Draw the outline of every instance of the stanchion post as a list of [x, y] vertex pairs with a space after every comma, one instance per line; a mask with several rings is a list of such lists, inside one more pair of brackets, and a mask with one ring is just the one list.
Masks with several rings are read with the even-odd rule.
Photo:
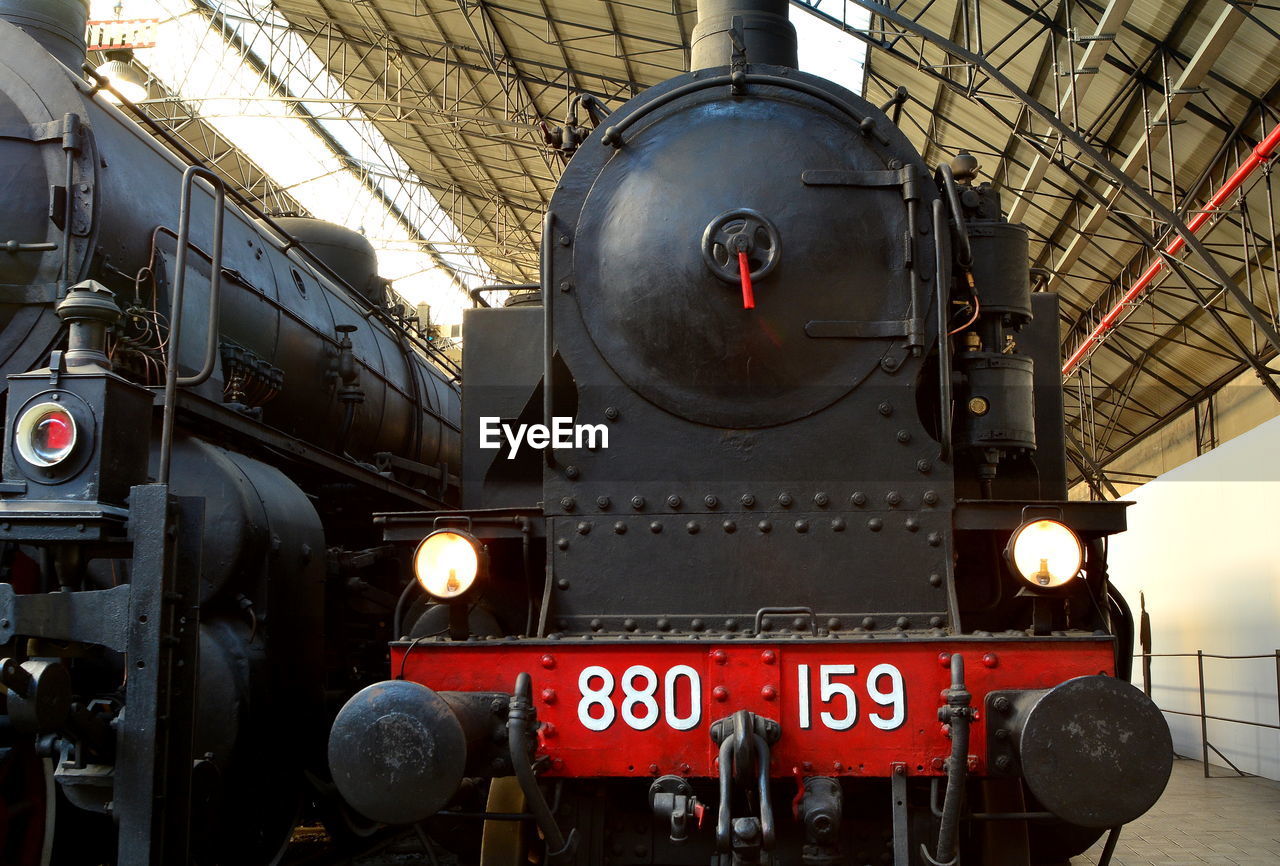
[[1209, 778], [1207, 727], [1207, 716], [1203, 656], [1203, 650], [1198, 649], [1197, 653], [1199, 698], [1200, 702], [1200, 716], [1202, 736], [1202, 764], [1204, 777]]

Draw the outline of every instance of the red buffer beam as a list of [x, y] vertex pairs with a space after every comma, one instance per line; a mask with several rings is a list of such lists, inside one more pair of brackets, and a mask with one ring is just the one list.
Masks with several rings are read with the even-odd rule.
[[[1280, 145], [1280, 125], [1277, 125], [1250, 153], [1237, 169], [1213, 195], [1203, 208], [1186, 224], [1191, 233], [1196, 233], [1227, 200], [1259, 167], [1273, 156]], [[1092, 350], [1118, 322], [1125, 310], [1154, 280], [1166, 267], [1166, 258], [1162, 256], [1153, 262], [1136, 280], [1127, 292], [1102, 318], [1094, 329], [1067, 360], [1062, 369], [1063, 377], [1069, 376]], [[1166, 256], [1178, 255], [1185, 244], [1184, 238], [1179, 234], [1163, 249]]]

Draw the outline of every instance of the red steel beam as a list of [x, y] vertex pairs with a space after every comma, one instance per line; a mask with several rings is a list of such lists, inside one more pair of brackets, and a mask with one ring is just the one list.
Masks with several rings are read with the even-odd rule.
[[[1164, 255], [1153, 262], [1137, 279], [1126, 293], [1106, 314], [1065, 363], [1062, 369], [1063, 376], [1069, 376], [1089, 353], [1117, 323], [1125, 310], [1154, 280], [1166, 266], [1166, 257], [1177, 255], [1185, 244], [1184, 236], [1178, 235], [1164, 248]], [[1278, 124], [1250, 153], [1237, 169], [1213, 195], [1203, 208], [1197, 212], [1187, 224], [1188, 230], [1194, 235], [1226, 201], [1253, 173], [1257, 168], [1273, 156], [1280, 143], [1280, 124]]]

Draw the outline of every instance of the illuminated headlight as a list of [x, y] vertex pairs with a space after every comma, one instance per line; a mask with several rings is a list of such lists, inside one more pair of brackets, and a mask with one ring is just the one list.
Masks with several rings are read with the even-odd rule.
[[481, 547], [479, 541], [469, 534], [453, 530], [442, 529], [431, 533], [419, 544], [414, 557], [414, 569], [416, 578], [426, 592], [437, 599], [448, 600], [458, 598], [469, 590], [476, 580], [481, 564]]
[[53, 467], [64, 461], [74, 452], [77, 440], [77, 427], [73, 417], [60, 403], [46, 402], [31, 407], [20, 416], [15, 426], [15, 442], [20, 455], [30, 464], [40, 467]]
[[1055, 520], [1041, 519], [1025, 523], [1015, 531], [1010, 540], [1006, 555], [1016, 571], [1031, 584], [1040, 587], [1051, 588], [1064, 585], [1077, 575], [1083, 563], [1083, 547], [1077, 535], [1064, 524]]

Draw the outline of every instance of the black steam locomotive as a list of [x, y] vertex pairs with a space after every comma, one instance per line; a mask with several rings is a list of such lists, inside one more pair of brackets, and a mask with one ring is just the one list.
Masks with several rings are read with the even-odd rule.
[[328, 778], [324, 748], [330, 718], [346, 698], [385, 669], [386, 644], [405, 569], [368, 520], [372, 511], [457, 507], [460, 409], [456, 382], [376, 274], [373, 250], [358, 234], [307, 219], [270, 220], [230, 203], [213, 173], [186, 165], [104, 99], [98, 82], [84, 79], [85, 0], [0, 1], [0, 366], [7, 375], [0, 532], [0, 863], [268, 863], [278, 857], [305, 802], [318, 804], [334, 834], [360, 835], [375, 826], [344, 806]]
[[466, 323], [462, 510], [382, 516], [385, 540], [410, 548], [422, 590], [392, 645], [391, 679], [363, 690], [341, 710], [329, 739], [329, 762], [338, 789], [361, 814], [390, 824], [423, 822], [465, 862], [612, 864], [1016, 864], [1059, 862], [1146, 811], [1162, 791], [1171, 768], [1171, 737], [1158, 709], [1128, 683], [1133, 619], [1106, 577], [1106, 537], [1124, 529], [1124, 503], [1067, 502], [1055, 295], [1030, 292], [1026, 230], [1002, 220], [999, 198], [967, 154], [931, 170], [880, 108], [828, 81], [800, 72], [785, 0], [702, 0], [689, 72], [642, 93], [601, 121], [568, 163], [544, 221], [541, 296], [518, 295], [506, 308], [470, 311]]

